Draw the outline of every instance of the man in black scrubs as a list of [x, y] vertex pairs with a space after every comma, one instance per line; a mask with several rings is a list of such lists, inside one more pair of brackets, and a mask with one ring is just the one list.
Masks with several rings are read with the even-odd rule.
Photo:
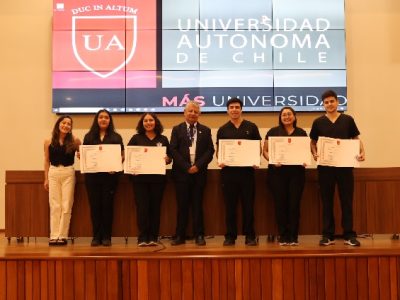
[[[360, 246], [360, 242], [356, 238], [356, 234], [353, 228], [353, 202], [354, 180], [352, 167], [340, 167], [318, 166], [318, 177], [323, 209], [323, 227], [322, 238], [319, 243], [322, 247], [334, 244], [335, 225], [333, 209], [335, 187], [337, 183], [341, 206], [344, 243], [351, 246]], [[319, 137], [325, 137], [341, 139], [359, 139], [359, 131], [352, 117], [343, 113], [337, 111], [339, 102], [336, 93], [331, 90], [327, 90], [322, 95], [322, 99], [326, 114], [314, 120], [310, 133], [311, 143], [311, 149], [314, 160], [317, 160], [317, 142]], [[357, 158], [360, 162], [365, 159], [365, 154], [362, 142], [360, 140], [360, 152]]]
[[199, 123], [200, 107], [198, 103], [191, 101], [186, 105], [184, 112], [185, 121], [173, 128], [170, 143], [170, 149], [173, 160], [172, 174], [175, 182], [178, 213], [177, 214], [177, 220], [176, 235], [174, 240], [172, 240], [171, 245], [179, 245], [185, 243], [186, 229], [188, 221], [189, 209], [192, 205], [193, 231], [196, 245], [201, 246], [206, 244], [204, 237], [203, 208], [203, 193], [206, 185], [207, 177], [207, 168], [213, 157], [214, 149], [210, 128]]
[[[236, 210], [238, 198], [242, 199], [241, 200], [243, 227], [243, 233], [245, 236], [245, 244], [249, 246], [256, 246], [257, 242], [254, 227], [254, 211], [255, 189], [255, 172], [254, 167], [231, 167], [220, 165], [221, 169], [221, 176], [222, 188], [225, 202], [226, 224], [227, 230], [225, 235], [224, 246], [234, 245], [237, 237], [237, 229]], [[219, 128], [217, 135], [217, 146], [220, 139], [237, 139], [262, 140], [257, 126], [253, 123], [242, 118], [242, 110], [243, 104], [241, 100], [237, 98], [231, 98], [227, 103], [227, 112], [230, 118], [228, 122]]]

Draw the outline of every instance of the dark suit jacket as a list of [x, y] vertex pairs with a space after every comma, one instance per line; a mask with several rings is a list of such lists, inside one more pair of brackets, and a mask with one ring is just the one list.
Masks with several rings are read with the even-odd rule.
[[[173, 164], [172, 171], [173, 175], [176, 180], [182, 180], [191, 175], [186, 171], [191, 167], [189, 147], [190, 147], [190, 141], [187, 132], [187, 126], [185, 121], [177, 126], [173, 127], [170, 142], [170, 149], [173, 160]], [[211, 134], [211, 129], [197, 122], [197, 136], [195, 162], [194, 164], [199, 169], [199, 173], [206, 173], [208, 164], [211, 162], [214, 152], [214, 147]]]

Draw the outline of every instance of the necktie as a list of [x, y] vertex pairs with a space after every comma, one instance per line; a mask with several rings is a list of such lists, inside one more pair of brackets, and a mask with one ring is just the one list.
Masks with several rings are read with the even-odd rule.
[[190, 124], [189, 128], [189, 132], [191, 145], [193, 144], [194, 138], [194, 124]]

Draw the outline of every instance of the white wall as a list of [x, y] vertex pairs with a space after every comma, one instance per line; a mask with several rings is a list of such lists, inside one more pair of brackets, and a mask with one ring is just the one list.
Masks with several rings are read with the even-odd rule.
[[[15, 0], [11, 1], [3, 0], [0, 4], [0, 68], [1, 104], [0, 133], [1, 138], [0, 165], [0, 207], [0, 229], [4, 228], [4, 196], [5, 170], [42, 170], [43, 140], [49, 136], [56, 117], [51, 112], [51, 34], [52, 0]], [[398, 136], [397, 131], [392, 132], [390, 127], [397, 126], [397, 112], [400, 107], [397, 89], [400, 83], [400, 2], [396, 0], [346, 0], [346, 28], [347, 50], [349, 113], [354, 116], [359, 127], [367, 152], [367, 159], [363, 167], [400, 167], [399, 143], [393, 140]], [[127, 142], [137, 124], [138, 116], [115, 116], [116, 127]], [[247, 114], [247, 118], [257, 123], [265, 136], [266, 129], [277, 124], [277, 114]], [[92, 116], [74, 116], [75, 134], [82, 138], [92, 120]], [[202, 115], [202, 121], [215, 129], [227, 120], [224, 114]], [[171, 126], [182, 120], [180, 115], [161, 115], [168, 134]], [[309, 113], [299, 114], [299, 126], [309, 128], [316, 115]]]

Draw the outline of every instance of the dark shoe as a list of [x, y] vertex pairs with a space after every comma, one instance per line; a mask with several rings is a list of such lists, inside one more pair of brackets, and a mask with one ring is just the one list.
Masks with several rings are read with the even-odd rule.
[[200, 235], [196, 237], [195, 240], [195, 244], [199, 246], [203, 246], [206, 245], [206, 242], [203, 235]]
[[354, 237], [353, 237], [349, 239], [346, 239], [344, 242], [345, 245], [356, 246], [356, 247], [360, 246], [360, 242]]
[[112, 245], [111, 240], [112, 239], [103, 239], [102, 241], [102, 245], [108, 247]]
[[258, 242], [256, 238], [252, 237], [247, 237], [246, 235], [245, 241], [245, 245], [250, 246], [257, 246], [258, 244]]
[[138, 239], [138, 246], [140, 247], [144, 247], [148, 245], [147, 241], [143, 239]]
[[100, 245], [101, 245], [101, 241], [97, 239], [93, 238], [95, 239], [92, 239], [91, 245], [92, 247], [96, 247]]
[[178, 236], [176, 237], [171, 241], [171, 245], [174, 246], [185, 244], [185, 239], [182, 237]]
[[63, 238], [64, 239], [58, 239], [57, 241], [57, 245], [62, 246], [67, 245], [67, 239]]
[[225, 238], [224, 243], [223, 241], [223, 246], [230, 246], [235, 245], [235, 240], [231, 238]]
[[334, 240], [327, 237], [322, 237], [322, 238], [319, 243], [320, 246], [327, 246], [335, 244], [335, 241]]
[[50, 239], [49, 242], [49, 246], [56, 246], [58, 243], [58, 239]]

